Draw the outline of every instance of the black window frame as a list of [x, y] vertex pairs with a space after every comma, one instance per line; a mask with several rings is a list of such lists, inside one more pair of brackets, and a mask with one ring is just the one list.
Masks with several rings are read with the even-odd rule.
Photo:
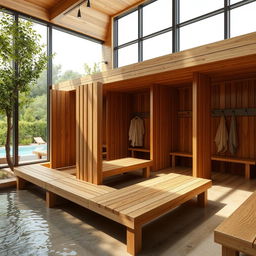
[[[12, 15], [14, 18], [15, 22], [19, 22], [19, 18], [27, 19], [39, 24], [47, 26], [47, 55], [50, 56], [52, 55], [53, 51], [52, 47], [53, 43], [52, 30], [55, 29], [69, 34], [78, 37], [103, 45], [104, 41], [89, 36], [67, 28], [62, 27], [32, 16], [4, 7], [0, 5], [0, 11]], [[35, 161], [28, 162], [24, 163], [20, 163], [18, 154], [19, 152], [19, 98], [18, 96], [14, 105], [13, 118], [13, 130], [12, 139], [13, 143], [12, 148], [13, 160], [14, 166], [19, 166], [31, 164], [35, 164]], [[50, 162], [50, 142], [51, 138], [50, 129], [50, 91], [52, 88], [52, 59], [50, 58], [47, 64], [47, 159], [40, 161], [36, 161], [36, 163]], [[17, 74], [18, 68], [16, 63], [13, 64]], [[0, 169], [8, 167], [6, 165], [1, 165]]]
[[[118, 68], [118, 50], [125, 47], [133, 44], [138, 42], [138, 62], [143, 61], [143, 41], [150, 38], [172, 31], [172, 53], [179, 52], [180, 50], [180, 28], [206, 19], [224, 13], [224, 19], [223, 23], [224, 27], [224, 32], [223, 39], [230, 39], [230, 10], [241, 7], [256, 1], [256, 0], [245, 0], [235, 3], [231, 5], [229, 0], [223, 0], [223, 8], [218, 9], [202, 15], [193, 18], [182, 22], [180, 22], [180, 0], [172, 0], [172, 26], [143, 37], [143, 32], [142, 34], [143, 26], [143, 8], [148, 5], [159, 0], [150, 0], [145, 3], [141, 4], [134, 8], [114, 18], [113, 27], [114, 36], [113, 37], [113, 64], [114, 68]], [[125, 43], [121, 45], [118, 45], [118, 20], [127, 15], [137, 10], [138, 10], [139, 14], [138, 24], [139, 28], [138, 38], [132, 41]]]

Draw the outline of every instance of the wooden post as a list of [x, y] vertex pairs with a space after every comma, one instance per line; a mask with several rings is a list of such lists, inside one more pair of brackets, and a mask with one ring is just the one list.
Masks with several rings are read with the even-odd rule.
[[245, 164], [245, 177], [246, 179], [250, 179], [250, 164]]
[[147, 167], [143, 169], [143, 177], [145, 178], [149, 178], [150, 176], [150, 167]]
[[56, 195], [53, 193], [49, 191], [46, 191], [46, 206], [49, 208], [53, 208], [56, 204]]
[[140, 225], [139, 227], [135, 227], [135, 229], [132, 229], [127, 227], [127, 252], [131, 254], [131, 255], [135, 255], [141, 250], [142, 244], [142, 231]]
[[197, 196], [198, 204], [200, 207], [206, 207], [208, 201], [207, 196], [207, 191], [206, 191], [202, 193]]
[[102, 84], [100, 83], [85, 84], [87, 85], [78, 86], [76, 90], [76, 123], [77, 127], [76, 131], [76, 151], [77, 157], [76, 161], [77, 171], [77, 178], [94, 184], [102, 184], [102, 103], [103, 99], [102, 88]]
[[239, 256], [239, 252], [233, 249], [223, 246], [222, 247], [222, 256]]
[[210, 78], [205, 75], [197, 73], [194, 73], [193, 78], [193, 109], [192, 113], [193, 125], [193, 173], [193, 177], [210, 178], [211, 176], [211, 82]]
[[172, 168], [175, 168], [176, 166], [176, 156], [174, 155], [172, 155]]
[[26, 182], [27, 181], [17, 176], [16, 179], [16, 186], [17, 190], [21, 190], [25, 188]]

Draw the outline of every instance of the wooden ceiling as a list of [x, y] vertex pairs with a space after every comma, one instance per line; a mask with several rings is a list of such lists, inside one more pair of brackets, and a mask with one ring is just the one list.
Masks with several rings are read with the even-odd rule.
[[[71, 29], [90, 36], [100, 40], [105, 41], [108, 35], [109, 25], [112, 17], [126, 10], [135, 6], [140, 3], [146, 0], [113, 0], [109, 1], [103, 0], [90, 0], [91, 4], [91, 8], [87, 8], [85, 0], [0, 0], [0, 6], [18, 11], [31, 16]], [[77, 15], [78, 7], [73, 10], [71, 9], [79, 3], [82, 3], [81, 8], [82, 17], [78, 19]]]

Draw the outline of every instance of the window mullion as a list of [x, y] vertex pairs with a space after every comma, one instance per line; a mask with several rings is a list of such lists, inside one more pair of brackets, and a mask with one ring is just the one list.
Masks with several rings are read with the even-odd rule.
[[226, 39], [230, 38], [230, 0], [225, 0], [225, 4], [224, 17], [224, 39]]
[[138, 8], [138, 62], [144, 61], [143, 60], [143, 40], [142, 42], [143, 34], [143, 8], [144, 7], [140, 6]]

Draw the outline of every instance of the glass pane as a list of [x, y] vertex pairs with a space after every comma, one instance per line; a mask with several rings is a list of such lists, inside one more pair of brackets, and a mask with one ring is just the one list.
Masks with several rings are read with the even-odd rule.
[[134, 40], [138, 38], [138, 11], [135, 11], [119, 19], [118, 20], [118, 45], [121, 45], [130, 41]]
[[53, 29], [53, 53], [55, 54], [53, 60], [53, 83], [57, 83], [78, 78], [87, 74], [90, 74], [98, 72], [101, 70], [102, 53], [102, 45], [83, 38], [72, 35], [68, 33]]
[[256, 31], [256, 21], [255, 17], [256, 11], [256, 2], [253, 2], [253, 3], [245, 5], [241, 7], [236, 8], [232, 10], [231, 11], [231, 37], [232, 37], [252, 32]]
[[172, 32], [168, 32], [168, 33], [163, 34], [143, 41], [143, 60], [145, 60], [168, 54], [172, 53]]
[[180, 50], [183, 50], [210, 43], [224, 39], [224, 15], [220, 14], [204, 20], [186, 26], [181, 28], [180, 31]]
[[126, 47], [122, 48], [118, 50], [118, 67], [124, 66], [127, 65], [138, 62], [138, 45], [137, 43]]
[[[38, 161], [39, 160], [47, 160], [47, 93], [47, 72], [45, 69], [42, 73], [35, 86], [31, 90], [30, 96], [28, 96], [21, 94], [19, 96], [20, 105], [19, 112], [19, 162], [21, 163]], [[44, 50], [46, 53], [47, 49], [47, 26], [36, 23], [33, 23], [33, 28], [37, 33], [41, 35], [41, 44], [45, 45]], [[40, 138], [42, 143], [34, 139], [36, 138]], [[20, 23], [24, 21], [23, 19], [20, 19]]]
[[153, 4], [146, 5], [143, 9], [143, 35], [145, 36], [164, 29], [172, 26], [172, 1], [168, 0], [159, 0], [152, 3]]
[[180, 0], [180, 22], [186, 21], [205, 14], [224, 7], [224, 0], [192, 0], [194, 1], [188, 0]]
[[230, 3], [231, 5], [239, 2], [243, 2], [240, 0], [230, 0]]

